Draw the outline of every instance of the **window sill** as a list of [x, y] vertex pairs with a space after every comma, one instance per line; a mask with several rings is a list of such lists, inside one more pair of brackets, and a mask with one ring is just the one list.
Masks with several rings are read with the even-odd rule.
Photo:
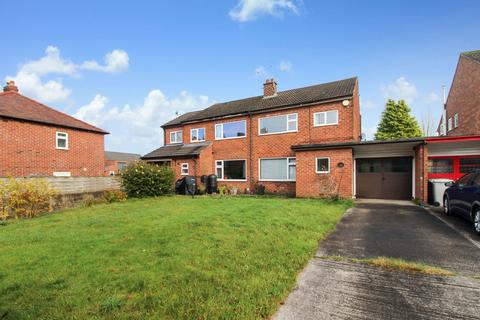
[[70, 149], [68, 148], [64, 148], [56, 147], [57, 150], [62, 150], [67, 151]]
[[246, 136], [240, 136], [242, 137], [238, 137], [222, 138], [215, 138], [215, 141], [227, 140], [238, 139], [246, 138]]
[[281, 180], [267, 179], [269, 180], [265, 179], [259, 179], [260, 182], [291, 182], [295, 183], [297, 181], [295, 180]]
[[319, 124], [321, 125], [317, 124], [314, 124], [313, 127], [319, 127], [334, 126], [338, 126], [338, 123], [333, 123], [335, 124]]
[[316, 171], [316, 174], [328, 174], [331, 172], [329, 171]]
[[247, 182], [247, 179], [217, 179], [217, 181], [228, 182], [228, 181], [233, 182]]
[[191, 139], [190, 143], [199, 143], [207, 141], [205, 140], [200, 140], [192, 141]]
[[268, 133], [260, 133], [257, 135], [261, 136], [276, 135], [281, 134], [296, 133], [299, 131], [297, 130], [293, 131], [286, 131], [282, 132]]

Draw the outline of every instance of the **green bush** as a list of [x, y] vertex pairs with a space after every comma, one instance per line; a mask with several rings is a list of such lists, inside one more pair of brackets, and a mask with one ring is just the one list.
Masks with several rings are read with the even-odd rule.
[[175, 175], [172, 169], [168, 166], [162, 165], [162, 166], [146, 163], [139, 160], [128, 165], [121, 173], [122, 185], [124, 190], [129, 198], [138, 198], [159, 196], [172, 193], [174, 185]]
[[26, 218], [32, 218], [44, 212], [51, 212], [53, 208], [52, 204], [57, 192], [51, 188], [47, 181], [43, 179], [17, 179], [11, 178], [7, 180], [0, 180], [0, 219], [6, 219], [12, 217], [17, 218], [21, 217]]

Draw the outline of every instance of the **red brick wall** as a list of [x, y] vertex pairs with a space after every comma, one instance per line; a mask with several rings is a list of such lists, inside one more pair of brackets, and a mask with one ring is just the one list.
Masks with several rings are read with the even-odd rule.
[[428, 145], [421, 145], [415, 148], [415, 198], [419, 199], [422, 201], [427, 202], [428, 198]]
[[[349, 198], [353, 197], [353, 154], [351, 149], [338, 149], [334, 150], [308, 151], [299, 151], [296, 153], [297, 165], [296, 197], [310, 197], [329, 196], [337, 194], [341, 197], [345, 198]], [[316, 158], [321, 158], [326, 157], [330, 158], [330, 173], [316, 173]], [[337, 166], [338, 163], [344, 163], [343, 169]]]
[[459, 126], [451, 131], [447, 131], [447, 135], [461, 135], [480, 134], [480, 62], [475, 61], [464, 56], [460, 56], [453, 82], [449, 94], [446, 107], [448, 123], [448, 118], [452, 117], [452, 123], [455, 113], [458, 113], [459, 122]]
[[[358, 89], [356, 87], [354, 97], [348, 107], [344, 107], [341, 101], [276, 111], [248, 116], [239, 116], [225, 119], [213, 120], [165, 129], [165, 141], [168, 145], [171, 131], [183, 130], [183, 143], [190, 143], [190, 129], [195, 128], [205, 128], [206, 141], [211, 141], [213, 145], [202, 151], [199, 161], [200, 175], [215, 173], [215, 160], [226, 160], [243, 159], [247, 160], [247, 181], [243, 182], [231, 181], [219, 181], [219, 185], [235, 186], [242, 192], [247, 188], [253, 189], [255, 184], [259, 179], [259, 158], [290, 157], [295, 157], [295, 153], [291, 150], [291, 146], [298, 144], [349, 141], [358, 141], [360, 137], [360, 123]], [[298, 121], [298, 132], [267, 135], [258, 135], [258, 120], [262, 117], [297, 113]], [[246, 119], [247, 136], [243, 138], [222, 140], [215, 140], [215, 124], [234, 121]], [[318, 111], [339, 110], [339, 121], [337, 125], [313, 127], [313, 114]], [[295, 182], [263, 182], [268, 193], [295, 193]]]
[[[0, 122], [0, 176], [52, 176], [54, 171], [71, 172], [71, 176], [102, 176], [104, 172], [104, 135], [71, 129], [61, 128], [27, 122], [6, 119], [2, 118]], [[56, 131], [67, 132], [69, 139], [69, 150], [62, 150], [56, 149]]]

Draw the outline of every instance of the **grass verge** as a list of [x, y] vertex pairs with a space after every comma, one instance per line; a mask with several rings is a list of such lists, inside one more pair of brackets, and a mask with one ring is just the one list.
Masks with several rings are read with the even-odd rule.
[[246, 319], [269, 318], [293, 287], [298, 274], [314, 254], [319, 242], [331, 232], [347, 208], [351, 206], [352, 201], [336, 202], [318, 200], [251, 197], [198, 197], [194, 198], [173, 196], [153, 199], [136, 200], [69, 210], [29, 220], [12, 221], [0, 229], [0, 297], [0, 319]]
[[365, 259], [352, 258], [341, 256], [323, 256], [322, 259], [338, 261], [348, 261], [356, 263], [360, 263], [384, 268], [385, 269], [406, 272], [418, 273], [430, 275], [441, 276], [454, 276], [455, 273], [445, 269], [439, 267], [431, 266], [427, 264], [415, 262], [407, 261], [401, 259], [385, 257], [381, 257]]

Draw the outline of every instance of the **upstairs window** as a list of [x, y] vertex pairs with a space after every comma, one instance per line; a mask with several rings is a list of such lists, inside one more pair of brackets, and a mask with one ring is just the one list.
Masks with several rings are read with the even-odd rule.
[[198, 142], [205, 141], [205, 128], [193, 128], [195, 129], [191, 129], [191, 142]]
[[218, 124], [215, 125], [215, 139], [217, 140], [226, 139], [241, 138], [246, 136], [246, 121], [244, 120], [240, 120], [242, 121], [238, 121]]
[[68, 150], [68, 133], [62, 132], [56, 132], [56, 148], [59, 149]]
[[183, 131], [181, 130], [177, 131], [174, 131], [170, 132], [170, 142], [171, 144], [176, 143], [182, 143], [182, 139]]
[[330, 110], [332, 111], [320, 112], [314, 113], [314, 126], [321, 126], [334, 125], [338, 124], [338, 110]]
[[267, 117], [259, 119], [259, 134], [262, 135], [280, 133], [293, 132], [297, 131], [298, 121], [297, 119], [298, 117], [296, 113], [292, 114]]

